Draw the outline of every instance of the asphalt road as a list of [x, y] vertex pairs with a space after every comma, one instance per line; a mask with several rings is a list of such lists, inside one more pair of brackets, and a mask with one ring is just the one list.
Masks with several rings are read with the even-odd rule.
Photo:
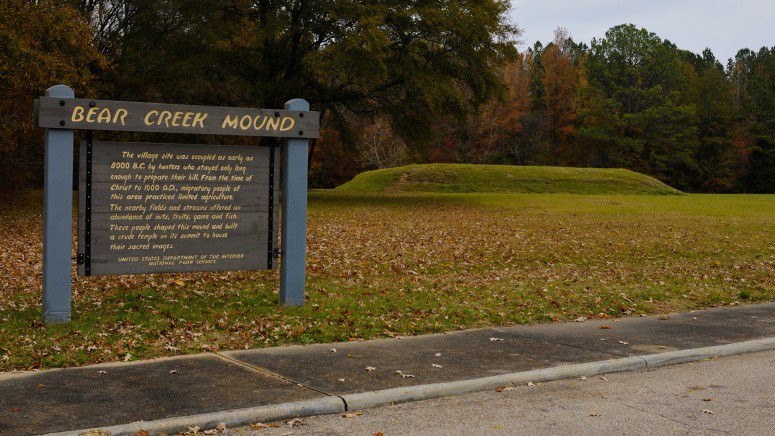
[[351, 414], [320, 416], [286, 422], [270, 423], [271, 427], [228, 429], [227, 434], [272, 435], [375, 435], [414, 435], [465, 434], [488, 435], [530, 434], [706, 434], [775, 435], [775, 350], [633, 372], [520, 386], [500, 392], [492, 391], [389, 406]]

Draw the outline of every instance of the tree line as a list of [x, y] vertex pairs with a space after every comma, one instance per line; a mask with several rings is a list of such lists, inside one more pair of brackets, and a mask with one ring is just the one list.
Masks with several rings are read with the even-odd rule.
[[622, 167], [652, 175], [679, 189], [695, 192], [775, 192], [775, 48], [762, 48], [757, 52], [743, 48], [724, 67], [708, 48], [699, 54], [679, 49], [672, 43], [630, 23], [610, 28], [603, 38], [593, 40], [590, 45], [574, 42], [563, 28], [557, 30], [553, 41], [544, 46], [539, 42], [505, 65], [502, 72], [507, 93], [487, 103], [464, 127], [447, 128], [435, 148], [441, 157], [451, 155], [460, 160], [529, 165], [557, 165], [591, 167]]
[[[590, 44], [576, 42], [560, 28], [551, 43], [517, 51], [518, 29], [508, 22], [509, 2], [494, 0], [360, 1], [342, 0], [4, 0], [0, 1], [0, 183], [2, 187], [39, 186], [42, 172], [42, 135], [32, 124], [32, 100], [54, 83], [72, 85], [78, 97], [249, 107], [281, 107], [286, 100], [302, 96], [322, 115], [322, 136], [310, 147], [310, 185], [331, 187], [366, 169], [416, 162], [456, 162], [607, 167], [623, 167], [650, 174], [682, 190], [709, 192], [775, 192], [775, 48], [743, 49], [724, 65], [708, 50], [696, 55], [633, 25], [618, 25]], [[240, 143], [251, 139], [217, 138], [212, 141]]]

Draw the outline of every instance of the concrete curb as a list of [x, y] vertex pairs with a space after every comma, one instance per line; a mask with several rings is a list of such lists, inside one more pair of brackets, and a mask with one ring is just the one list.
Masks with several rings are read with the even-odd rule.
[[346, 395], [342, 396], [347, 405], [348, 411], [367, 409], [395, 403], [428, 399], [494, 389], [499, 386], [511, 386], [533, 382], [541, 382], [586, 376], [590, 376], [648, 368], [701, 360], [709, 358], [775, 349], [775, 337], [737, 343], [654, 354], [548, 368], [460, 381], [423, 385]]
[[247, 425], [258, 422], [268, 422], [307, 416], [341, 413], [346, 410], [340, 397], [331, 396], [302, 401], [263, 406], [180, 417], [175, 417], [152, 421], [141, 421], [114, 426], [70, 431], [50, 434], [50, 436], [75, 436], [86, 432], [99, 430], [112, 435], [137, 435], [140, 430], [144, 430], [151, 434], [156, 434], [164, 432], [175, 434], [196, 426], [203, 430], [215, 428], [220, 423], [226, 423], [227, 426], [232, 427]]
[[[332, 396], [296, 402], [181, 417], [168, 418], [154, 421], [141, 421], [129, 424], [98, 428], [113, 435], [136, 435], [139, 430], [145, 430], [152, 434], [163, 432], [174, 433], [196, 426], [202, 429], [214, 428], [223, 421], [230, 428], [257, 422], [268, 422], [286, 419], [367, 409], [390, 404], [428, 399], [494, 389], [499, 386], [510, 386], [534, 382], [541, 382], [650, 368], [713, 358], [775, 349], [775, 337], [722, 345], [578, 364], [458, 381], [413, 386], [339, 396]], [[57, 433], [53, 435], [77, 435], [97, 428]]]
[[643, 360], [637, 357], [619, 359], [563, 366], [466, 380], [389, 389], [380, 391], [345, 395], [341, 398], [346, 402], [348, 410], [361, 410], [396, 403], [422, 400], [446, 396], [457, 395], [494, 389], [500, 386], [513, 386], [527, 383], [528, 381], [537, 382], [576, 377], [583, 375], [588, 376], [615, 372], [630, 371], [645, 368], [646, 364]]

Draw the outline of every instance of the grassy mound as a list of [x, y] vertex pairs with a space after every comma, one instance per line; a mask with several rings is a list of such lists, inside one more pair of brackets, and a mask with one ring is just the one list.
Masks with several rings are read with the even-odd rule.
[[561, 167], [453, 164], [426, 164], [413, 165], [370, 171], [357, 175], [354, 179], [336, 188], [339, 191], [443, 192], [456, 193], [556, 193], [589, 194], [637, 194], [660, 195], [680, 194], [681, 192], [649, 176], [623, 169], [575, 168]]

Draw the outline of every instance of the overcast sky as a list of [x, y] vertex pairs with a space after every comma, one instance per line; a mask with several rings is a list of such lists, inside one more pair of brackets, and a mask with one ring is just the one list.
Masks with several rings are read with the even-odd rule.
[[590, 43], [593, 37], [603, 38], [607, 29], [619, 24], [632, 23], [676, 44], [680, 48], [699, 53], [708, 46], [723, 65], [742, 48], [757, 50], [763, 46], [775, 46], [775, 0], [652, 0], [648, 1], [626, 0], [512, 0], [512, 19], [523, 32], [521, 50], [530, 47], [538, 40], [545, 44], [553, 39], [554, 29], [559, 26], [567, 29], [575, 41]]

